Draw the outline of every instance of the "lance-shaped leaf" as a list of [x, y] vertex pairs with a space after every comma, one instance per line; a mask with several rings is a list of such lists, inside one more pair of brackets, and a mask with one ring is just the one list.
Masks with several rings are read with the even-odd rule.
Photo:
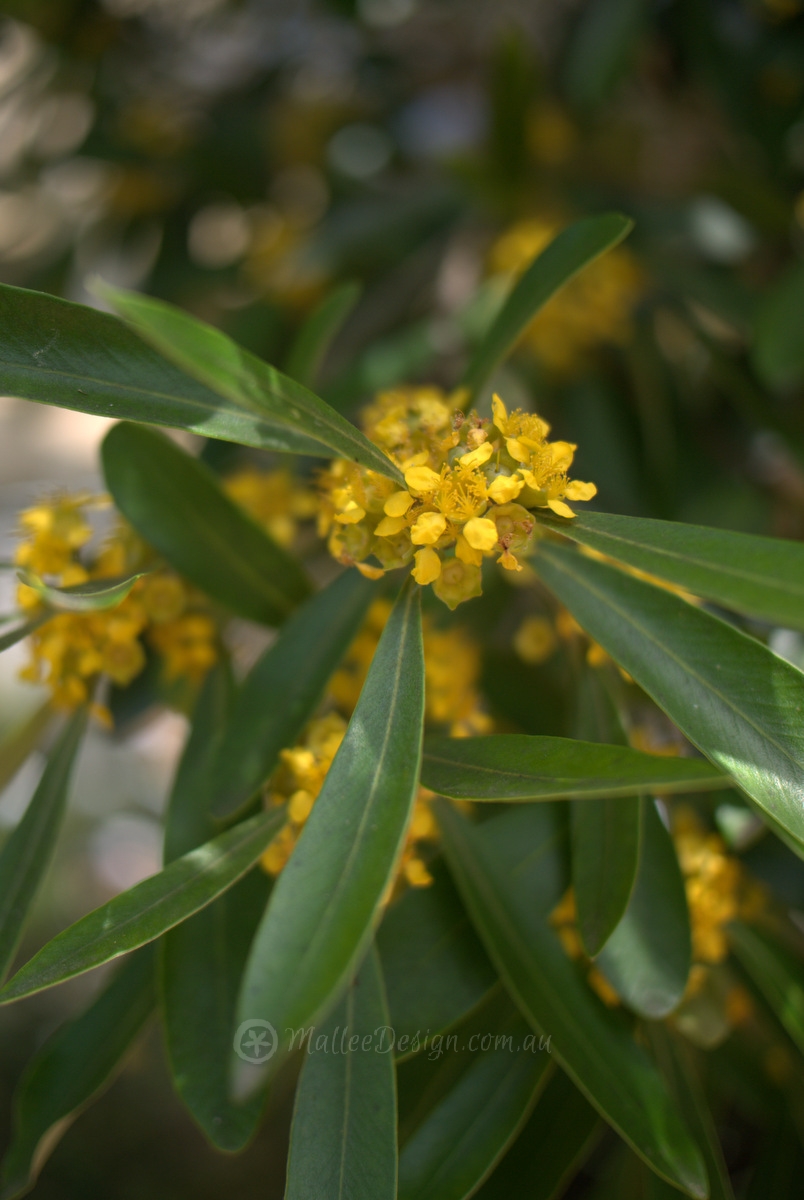
[[522, 801], [633, 795], [649, 789], [657, 793], [695, 791], [728, 786], [731, 780], [702, 760], [653, 755], [629, 748], [557, 738], [514, 734], [503, 734], [472, 738], [429, 737], [425, 743], [422, 767], [422, 783], [435, 792], [457, 799], [484, 801]]
[[12, 1200], [28, 1191], [43, 1164], [70, 1123], [110, 1081], [131, 1045], [153, 1010], [155, 999], [153, 946], [142, 949], [123, 964], [110, 983], [85, 1012], [56, 1031], [31, 1060], [19, 1086], [14, 1103], [14, 1127], [11, 1143], [4, 1160], [0, 1185], [0, 1200]]
[[82, 708], [70, 719], [50, 755], [41, 779], [22, 819], [6, 842], [0, 855], [0, 981], [4, 978], [10, 966], [21, 937], [26, 919], [52, 855], [65, 809], [71, 770], [86, 727], [87, 709]]
[[737, 782], [799, 855], [804, 855], [804, 727], [800, 718], [804, 707], [804, 674], [757, 642], [722, 621], [675, 596], [558, 545], [542, 544], [537, 562], [540, 575], [594, 640], [601, 644], [706, 755]]
[[361, 286], [354, 282], [346, 282], [333, 290], [315, 307], [300, 329], [290, 351], [286, 364], [286, 373], [292, 379], [309, 388], [313, 387], [321, 365], [333, 340], [354, 308], [360, 296]]
[[371, 947], [359, 973], [327, 1020], [313, 1033], [298, 1085], [291, 1132], [285, 1200], [340, 1200], [395, 1200], [397, 1176], [396, 1115], [396, 1085], [391, 1047], [382, 1036], [389, 1022], [378, 958]]
[[512, 1147], [476, 1196], [478, 1200], [508, 1200], [515, 1195], [526, 1195], [528, 1200], [557, 1200], [564, 1192], [590, 1153], [604, 1127], [597, 1113], [566, 1075], [560, 1069], [552, 1074], [530, 1118]]
[[597, 958], [597, 965], [627, 1005], [642, 1016], [656, 1021], [672, 1012], [684, 994], [691, 964], [691, 938], [685, 888], [671, 836], [663, 824], [653, 801], [643, 799], [641, 806], [639, 863], [635, 883], [625, 914]]
[[[169, 1065], [177, 1092], [209, 1140], [220, 1149], [231, 1152], [241, 1149], [254, 1133], [264, 1100], [261, 1094], [242, 1106], [231, 1103], [228, 1086], [237, 993], [252, 936], [267, 902], [271, 884], [262, 871], [253, 871], [203, 910], [166, 933], [160, 942], [159, 969], [160, 997]], [[210, 766], [219, 730], [225, 719], [231, 692], [227, 670], [220, 664], [209, 673], [195, 710], [192, 729], [173, 784], [166, 817], [165, 846], [166, 863], [214, 836], [214, 824], [209, 812]]]
[[[474, 1193], [505, 1152], [525, 1122], [545, 1082], [550, 1064], [550, 1055], [507, 996], [498, 990], [469, 1021], [458, 1028], [456, 1048], [448, 1045], [442, 1056], [432, 1061], [418, 1060], [409, 1067], [415, 1099], [412, 1115], [404, 1121], [405, 1132], [399, 1160], [399, 1200], [463, 1200]], [[403, 1085], [404, 1066], [400, 1072], [400, 1090]]]
[[410, 888], [387, 912], [378, 931], [376, 941], [382, 964], [397, 1059], [404, 1058], [425, 1049], [426, 1039], [437, 1035], [451, 1026], [479, 1004], [496, 982], [497, 977], [479, 940], [443, 863], [439, 861], [432, 866], [433, 883], [426, 888]]
[[289, 862], [277, 880], [265, 917], [254, 940], [238, 1007], [240, 1022], [257, 1019], [269, 1022], [284, 1042], [292, 1031], [316, 1019], [350, 978], [370, 939], [384, 895], [396, 869], [417, 788], [420, 762], [424, 696], [422, 639], [418, 588], [405, 586], [386, 624], [349, 727]]
[[799, 957], [767, 931], [742, 921], [733, 921], [728, 930], [730, 945], [736, 957], [800, 1051], [804, 1054], [804, 965]]
[[731, 609], [790, 628], [804, 629], [804, 547], [801, 543], [679, 523], [599, 513], [578, 513], [572, 521], [540, 516], [541, 523], [578, 542], [640, 570], [648, 572]]
[[259, 815], [234, 827], [210, 842], [174, 861], [169, 866], [89, 913], [50, 941], [18, 971], [0, 993], [0, 1003], [7, 1003], [51, 987], [148, 943], [207, 905], [244, 875], [257, 860], [274, 836], [283, 818], [283, 811]]
[[140, 336], [189, 375], [226, 399], [253, 411], [281, 430], [316, 441], [335, 455], [357, 462], [401, 483], [402, 475], [384, 453], [338, 413], [306, 388], [239, 346], [222, 332], [169, 304], [135, 293], [99, 284], [98, 292]]
[[103, 441], [102, 458], [106, 482], [118, 508], [142, 537], [185, 577], [237, 614], [267, 624], [279, 623], [309, 591], [309, 584], [300, 565], [223, 492], [217, 479], [208, 468], [158, 432], [124, 421], [113, 428]]
[[127, 419], [185, 429], [205, 436], [272, 450], [321, 455], [328, 452], [308, 436], [271, 423], [269, 416], [228, 400], [184, 373], [150, 347], [116, 317], [36, 291], [0, 284], [0, 390], [5, 394], [108, 418]]
[[377, 595], [377, 586], [362, 578], [358, 571], [346, 571], [336, 581], [306, 602], [283, 626], [277, 639], [260, 658], [239, 687], [230, 716], [224, 725], [218, 751], [211, 763], [213, 807], [215, 815], [223, 818], [242, 808], [250, 800], [274, 770], [281, 749], [292, 746], [320, 700], [327, 681], [356, 634], [371, 600]]
[[44, 602], [54, 609], [75, 612], [93, 612], [107, 609], [117, 606], [128, 596], [135, 584], [147, 572], [142, 572], [117, 580], [103, 579], [65, 587], [50, 586], [36, 574], [26, 569], [17, 571], [17, 576], [24, 585], [34, 590]]
[[29, 619], [22, 624], [0, 636], [0, 652], [4, 651], [23, 639], [33, 632], [51, 617], [53, 613], [45, 612], [37, 615]]
[[474, 397], [481, 393], [495, 371], [511, 351], [532, 319], [554, 294], [592, 261], [621, 241], [633, 228], [633, 221], [617, 212], [578, 221], [560, 233], [532, 263], [517, 282], [491, 326], [473, 354], [462, 381]]
[[[572, 877], [579, 935], [588, 955], [595, 958], [625, 913], [635, 880], [639, 855], [640, 825], [640, 801], [638, 796], [599, 799], [594, 805], [578, 800], [571, 801], [572, 857]], [[603, 682], [599, 671], [587, 667], [579, 683], [574, 729], [578, 737], [627, 746], [627, 739], [612, 699]]]
[[4, 789], [40, 742], [48, 727], [56, 715], [50, 701], [46, 701], [5, 733], [0, 741], [0, 793]]
[[541, 864], [534, 841], [503, 853], [501, 843], [488, 838], [489, 821], [475, 827], [441, 800], [436, 807], [450, 868], [478, 931], [509, 992], [536, 1029], [551, 1036], [552, 1054], [599, 1112], [658, 1175], [694, 1197], [707, 1196], [706, 1174], [699, 1152], [652, 1062], [636, 1043], [621, 1016], [606, 1007], [593, 992], [533, 901], [533, 889], [538, 885], [534, 862]]

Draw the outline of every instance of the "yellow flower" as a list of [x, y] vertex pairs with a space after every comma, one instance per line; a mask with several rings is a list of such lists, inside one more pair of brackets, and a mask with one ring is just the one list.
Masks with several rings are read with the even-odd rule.
[[564, 499], [583, 500], [595, 495], [595, 485], [568, 479], [576, 446], [564, 441], [548, 442], [549, 425], [536, 414], [507, 410], [499, 395], [493, 397], [493, 422], [456, 410], [456, 396], [448, 397], [434, 389], [401, 389], [381, 395], [363, 416], [364, 427], [402, 472], [406, 487], [401, 490], [379, 474], [339, 459], [321, 477], [320, 532], [329, 534], [329, 550], [343, 565], [355, 565], [370, 576], [413, 562], [413, 578], [422, 586], [433, 583], [435, 594], [451, 607], [481, 593], [480, 568], [484, 557], [492, 556], [509, 571], [523, 570], [516, 555], [530, 552], [537, 528], [529, 509], [549, 508], [565, 518], [575, 516]]
[[284, 547], [290, 547], [297, 534], [299, 522], [314, 517], [317, 510], [316, 496], [313, 492], [299, 484], [288, 470], [263, 471], [248, 466], [226, 477], [223, 482], [224, 489], [229, 496], [267, 530], [276, 542]]

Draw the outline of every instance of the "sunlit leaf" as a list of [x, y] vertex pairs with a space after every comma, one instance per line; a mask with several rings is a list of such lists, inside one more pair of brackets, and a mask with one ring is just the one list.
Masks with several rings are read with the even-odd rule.
[[377, 955], [371, 947], [359, 973], [326, 1021], [315, 1028], [299, 1081], [291, 1131], [285, 1200], [303, 1200], [347, 1197], [351, 1200], [394, 1200], [397, 1194], [396, 1091], [393, 1058], [381, 1036], [389, 1023]]
[[102, 457], [106, 482], [118, 508], [140, 535], [188, 580], [239, 615], [268, 624], [280, 622], [311, 589], [300, 565], [223, 492], [214, 473], [158, 432], [126, 422], [116, 425], [103, 440]]
[[49, 585], [32, 571], [21, 569], [16, 574], [22, 583], [36, 592], [44, 602], [54, 609], [75, 612], [91, 612], [109, 609], [121, 603], [129, 594], [137, 581], [148, 573], [142, 572], [117, 580], [103, 579], [65, 587]]
[[733, 921], [729, 927], [729, 943], [735, 955], [800, 1051], [804, 1054], [804, 963], [787, 947], [765, 930], [743, 921]]

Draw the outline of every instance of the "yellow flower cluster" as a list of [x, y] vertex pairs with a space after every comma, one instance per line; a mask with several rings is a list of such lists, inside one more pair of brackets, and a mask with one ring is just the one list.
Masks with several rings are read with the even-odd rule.
[[[593, 262], [556, 294], [531, 322], [524, 335], [524, 340], [549, 370], [559, 373], [570, 372], [586, 352], [601, 343], [626, 344], [632, 334], [631, 314], [644, 288], [642, 275], [632, 255], [625, 248], [616, 248]], [[517, 277], [559, 232], [559, 226], [551, 220], [537, 217], [518, 222], [500, 237], [490, 251], [489, 266], [492, 274]]]
[[285, 469], [265, 472], [253, 467], [246, 467], [226, 477], [223, 482], [224, 489], [231, 499], [252, 516], [256, 522], [263, 526], [277, 543], [286, 548], [291, 546], [297, 534], [299, 522], [314, 517], [317, 512], [317, 498], [313, 492], [299, 484], [291, 473]]
[[[381, 634], [391, 610], [391, 604], [381, 599], [373, 604], [340, 669], [334, 674], [328, 689], [328, 699], [339, 709], [312, 721], [299, 745], [281, 752], [281, 765], [268, 785], [268, 803], [287, 804], [287, 821], [263, 856], [262, 865], [268, 873], [276, 875], [283, 869], [322, 787], [329, 768], [346, 732], [347, 717], [354, 709]], [[424, 646], [427, 720], [448, 728], [454, 737], [490, 732], [492, 722], [483, 708], [477, 685], [480, 669], [479, 647], [461, 629], [438, 630], [426, 618], [424, 624]], [[426, 844], [438, 836], [430, 805], [434, 793], [420, 787], [415, 805], [395, 885], [426, 886], [433, 880], [423, 858]]]
[[[86, 515], [90, 509], [109, 506], [107, 498], [81, 494], [56, 497], [26, 510], [19, 517], [24, 537], [16, 549], [15, 562], [62, 588], [97, 580], [120, 578], [148, 570], [122, 602], [111, 608], [86, 612], [58, 611], [32, 632], [30, 639], [31, 660], [21, 673], [24, 679], [49, 686], [55, 706], [70, 710], [91, 700], [101, 676], [126, 687], [146, 666], [145, 642], [161, 653], [167, 678], [185, 677], [198, 682], [217, 657], [218, 632], [200, 597], [171, 570], [158, 564], [151, 550], [122, 521], [94, 557], [80, 557], [94, 534]], [[18, 590], [18, 603], [30, 618], [48, 611], [38, 592], [22, 583]], [[95, 704], [92, 711], [106, 724], [112, 721], [107, 709]]]
[[481, 592], [481, 562], [491, 555], [507, 570], [522, 570], [516, 554], [527, 554], [535, 537], [535, 522], [529, 509], [548, 508], [564, 518], [575, 516], [565, 500], [590, 500], [597, 492], [594, 484], [568, 480], [568, 474], [576, 447], [564, 441], [548, 442], [549, 425], [537, 415], [516, 410], [509, 414], [502, 400], [494, 395], [493, 422], [457, 410], [458, 396], [448, 397], [437, 388], [406, 388], [382, 393], [364, 414], [365, 433], [400, 467], [406, 485], [401, 489], [384, 476], [345, 460], [336, 460], [322, 477], [321, 534], [328, 534], [330, 552], [342, 563], [355, 566], [372, 579], [413, 561], [413, 577], [422, 587], [432, 583], [435, 594], [451, 608]]
[[745, 915], [746, 904], [753, 905], [754, 897], [746, 887], [739, 861], [728, 853], [720, 836], [705, 829], [691, 808], [683, 806], [673, 810], [673, 836], [681, 869], [684, 876], [691, 926], [693, 962], [699, 964], [720, 963], [728, 956], [728, 943], [725, 930], [729, 922], [739, 915]]

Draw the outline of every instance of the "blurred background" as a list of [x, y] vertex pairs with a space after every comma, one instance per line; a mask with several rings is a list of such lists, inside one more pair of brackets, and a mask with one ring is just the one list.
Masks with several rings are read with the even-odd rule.
[[[602, 509], [796, 538], [804, 537], [804, 334], [804, 11], [795, 0], [267, 0], [2, 0], [0, 23], [0, 281], [89, 303], [92, 276], [165, 298], [222, 327], [248, 348], [281, 367], [303, 319], [328, 290], [347, 279], [361, 284], [361, 298], [325, 361], [319, 393], [350, 416], [378, 389], [416, 380], [450, 386], [515, 278], [552, 234], [576, 217], [618, 208], [637, 220], [629, 241], [565, 290], [536, 321], [496, 384], [509, 404], [535, 408], [553, 423], [555, 435], [578, 443], [577, 475], [597, 482]], [[286, 1117], [270, 1122], [245, 1156], [229, 1161], [211, 1152], [172, 1096], [157, 1037], [143, 1043], [105, 1099], [79, 1120], [47, 1163], [35, 1194], [42, 1197], [281, 1196]], [[123, 734], [92, 733], [73, 787], [72, 815], [29, 938], [31, 945], [159, 867], [161, 811], [187, 720], [168, 709]], [[0, 559], [12, 557], [18, 511], [53, 490], [101, 489], [97, 452], [107, 421], [2, 397], [0, 408]], [[0, 1122], [5, 1129], [13, 1084], [34, 1047], [99, 986], [94, 975], [4, 1012], [0, 1032]], [[18, 646], [0, 658], [0, 735], [42, 702], [36, 688], [16, 678], [26, 651]], [[0, 796], [0, 829], [14, 825], [32, 792], [43, 760], [34, 754]], [[781, 630], [774, 648], [802, 664], [802, 640]], [[219, 443], [204, 450], [210, 464], [223, 470], [239, 452]], [[13, 582], [5, 572], [0, 612], [13, 606]]]

